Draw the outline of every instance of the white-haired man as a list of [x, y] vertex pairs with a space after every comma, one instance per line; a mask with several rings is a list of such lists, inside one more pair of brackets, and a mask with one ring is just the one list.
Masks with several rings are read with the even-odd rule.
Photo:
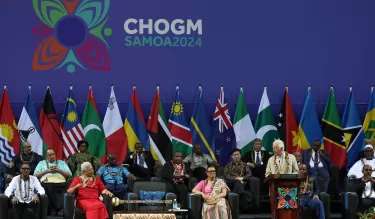
[[275, 140], [273, 143], [273, 148], [274, 156], [270, 157], [268, 161], [266, 170], [265, 177], [267, 177], [271, 174], [298, 174], [299, 170], [297, 162], [295, 156], [284, 151], [284, 146], [285, 148], [283, 141], [279, 140]]

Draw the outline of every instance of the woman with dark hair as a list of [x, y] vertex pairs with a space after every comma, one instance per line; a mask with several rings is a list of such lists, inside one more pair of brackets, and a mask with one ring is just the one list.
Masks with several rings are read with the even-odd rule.
[[109, 195], [107, 196], [113, 197], [112, 193], [106, 189], [105, 185], [102, 182], [99, 177], [95, 176], [92, 165], [88, 161], [81, 164], [82, 173], [83, 174], [74, 178], [67, 191], [68, 194], [76, 194], [76, 198], [77, 202], [76, 206], [82, 209], [86, 214], [86, 218], [91, 219], [104, 219], [108, 218], [108, 214], [106, 208], [106, 207], [102, 201], [100, 201], [99, 196], [100, 194], [105, 195]]
[[230, 207], [226, 199], [227, 194], [230, 190], [226, 184], [224, 180], [216, 178], [216, 171], [215, 166], [209, 165], [206, 171], [207, 179], [199, 182], [192, 191], [192, 192], [196, 194], [200, 194], [204, 200], [202, 211], [202, 219], [214, 219], [218, 218], [223, 219], [231, 219], [231, 212]]
[[89, 144], [87, 141], [82, 140], [77, 143], [78, 153], [72, 154], [74, 155], [69, 156], [68, 161], [68, 165], [74, 177], [75, 176], [80, 176], [82, 173], [81, 168], [81, 164], [85, 162], [90, 162], [92, 165], [95, 173], [101, 165], [101, 164], [100, 160], [87, 151]]

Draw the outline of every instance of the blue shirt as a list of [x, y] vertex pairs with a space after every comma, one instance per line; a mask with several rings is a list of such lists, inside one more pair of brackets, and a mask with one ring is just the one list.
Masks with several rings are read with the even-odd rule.
[[[56, 162], [53, 162], [51, 163], [46, 160], [43, 160], [39, 162], [34, 171], [34, 175], [40, 172], [44, 171], [48, 169], [47, 166], [47, 161], [49, 167], [54, 166], [56, 166]], [[57, 163], [58, 168], [62, 170], [71, 174], [72, 174], [71, 171], [68, 166], [64, 161], [60, 160], [58, 160]], [[61, 173], [47, 173], [40, 179], [42, 183], [42, 181], [48, 176], [60, 174]]]
[[[97, 174], [100, 175], [106, 185], [108, 183], [117, 184], [124, 184], [124, 176], [127, 177], [130, 173], [125, 167], [121, 166], [110, 166], [107, 164], [108, 165], [101, 166], [98, 171]], [[115, 176], [112, 175], [117, 175]], [[107, 169], [108, 167], [108, 171]], [[120, 171], [119, 169], [120, 167]]]

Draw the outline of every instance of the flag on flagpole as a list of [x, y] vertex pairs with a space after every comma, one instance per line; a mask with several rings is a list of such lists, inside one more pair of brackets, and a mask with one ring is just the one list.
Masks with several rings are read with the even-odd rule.
[[73, 96], [73, 86], [70, 84], [70, 88], [62, 118], [60, 125], [63, 141], [63, 145], [64, 159], [67, 159], [71, 155], [78, 152], [77, 144], [79, 140], [84, 140], [83, 130], [77, 111], [75, 102]]
[[28, 91], [28, 95], [24, 106], [22, 110], [18, 125], [18, 128], [22, 142], [26, 142], [26, 141], [30, 143], [32, 148], [32, 151], [42, 156], [43, 156], [43, 152], [47, 149], [43, 142], [42, 137], [42, 133], [39, 124], [38, 118], [36, 114], [35, 107], [32, 97], [31, 86], [29, 85]]
[[126, 134], [128, 139], [128, 148], [131, 153], [135, 150], [135, 144], [139, 142], [143, 144], [143, 146], [146, 151], [150, 151], [150, 141], [145, 122], [141, 109], [139, 100], [136, 91], [136, 87], [134, 84], [133, 89], [133, 91], [131, 99], [125, 121], [124, 125]]
[[246, 104], [244, 98], [242, 85], [240, 88], [240, 93], [238, 99], [233, 123], [234, 131], [236, 139], [236, 147], [241, 150], [241, 154], [246, 154], [248, 151], [253, 150], [253, 142], [256, 137], [256, 134], [252, 123], [250, 118]]
[[334, 93], [333, 86], [331, 86], [329, 96], [324, 113], [322, 120], [322, 128], [324, 139], [324, 147], [332, 159], [333, 163], [338, 165], [341, 169], [346, 163], [346, 144], [341, 122], [341, 121], [337, 107], [335, 98]]
[[[63, 157], [63, 145], [60, 126], [59, 122], [56, 116], [56, 112], [52, 98], [51, 93], [50, 87], [48, 84], [46, 94], [44, 100], [43, 106], [40, 112], [39, 118], [40, 126], [42, 132], [43, 140], [48, 148], [54, 149], [56, 157], [56, 159], [61, 160]], [[45, 155], [45, 150], [43, 152]]]
[[255, 124], [255, 129], [257, 137], [257, 138], [262, 139], [263, 146], [265, 150], [269, 152], [273, 152], [272, 145], [274, 140], [279, 139], [279, 137], [277, 129], [275, 123], [271, 106], [268, 97], [267, 92], [267, 88], [268, 87], [264, 86], [264, 92], [263, 92]]
[[186, 119], [183, 106], [179, 92], [179, 87], [177, 84], [176, 89], [176, 93], [174, 102], [173, 102], [169, 120], [168, 125], [172, 138], [172, 149], [173, 153], [176, 152], [181, 152], [183, 156], [192, 153], [192, 136], [190, 130], [189, 125]]
[[206, 108], [205, 108], [203, 99], [202, 88], [203, 87], [199, 86], [198, 95], [194, 108], [193, 115], [192, 115], [190, 127], [192, 135], [193, 143], [196, 144], [200, 144], [202, 149], [203, 153], [209, 154], [214, 161], [216, 162], [216, 158], [214, 152], [211, 147], [212, 135], [212, 128], [211, 126], [212, 124], [207, 114]]
[[96, 102], [93, 93], [92, 87], [90, 84], [88, 96], [82, 118], [82, 124], [84, 135], [86, 140], [89, 144], [88, 151], [94, 156], [100, 159], [102, 163], [106, 163], [106, 143], [104, 131], [102, 125], [101, 119], [98, 111]]
[[231, 157], [231, 151], [236, 147], [235, 142], [235, 138], [234, 131], [229, 112], [228, 106], [225, 100], [224, 92], [224, 88], [222, 84], [219, 97], [215, 110], [213, 120], [214, 128], [212, 144], [212, 147], [215, 152], [216, 157], [220, 165], [224, 166], [230, 161]]
[[6, 86], [4, 84], [4, 88], [0, 104], [0, 159], [2, 164], [6, 165], [13, 159], [14, 155], [20, 153], [20, 138], [17, 126], [12, 109], [10, 103], [8, 95]]
[[127, 143], [127, 139], [124, 128], [123, 123], [117, 101], [115, 96], [114, 87], [112, 84], [111, 88], [111, 92], [106, 112], [104, 118], [103, 123], [103, 127], [106, 139], [106, 147], [107, 154], [111, 153], [116, 155], [117, 164], [122, 164], [126, 157], [128, 149]]
[[349, 96], [347, 101], [342, 119], [343, 129], [346, 143], [347, 151], [346, 150], [347, 156], [347, 166], [348, 170], [357, 160], [357, 157], [364, 148], [364, 143], [363, 139], [365, 138], [360, 119], [358, 113], [352, 88], [350, 85], [349, 92]]
[[375, 93], [373, 92], [374, 88], [374, 85], [372, 85], [371, 88], [371, 93], [370, 100], [368, 106], [367, 112], [363, 123], [363, 130], [365, 134], [365, 138], [367, 139], [371, 139], [375, 140], [375, 131], [374, 133], [375, 127]]
[[298, 129], [299, 137], [299, 144], [302, 149], [310, 149], [313, 144], [314, 140], [318, 140], [322, 141], [323, 139], [322, 131], [320, 126], [318, 117], [315, 106], [313, 102], [312, 92], [311, 90], [311, 86], [309, 85], [307, 94], [300, 122]]
[[148, 132], [150, 136], [150, 140], [152, 145], [157, 148], [160, 154], [153, 154], [153, 156], [157, 156], [163, 165], [166, 161], [170, 161], [172, 158], [172, 147], [171, 134], [168, 128], [167, 123], [167, 118], [164, 110], [163, 103], [160, 97], [159, 86], [157, 86], [156, 91], [148, 120], [147, 127]]
[[286, 150], [289, 153], [300, 152], [302, 151], [299, 145], [298, 144], [299, 142], [298, 127], [294, 114], [288, 92], [288, 88], [287, 85], [285, 90], [282, 104], [279, 115], [278, 114], [279, 119], [277, 124], [279, 132], [280, 139], [284, 142], [285, 142]]

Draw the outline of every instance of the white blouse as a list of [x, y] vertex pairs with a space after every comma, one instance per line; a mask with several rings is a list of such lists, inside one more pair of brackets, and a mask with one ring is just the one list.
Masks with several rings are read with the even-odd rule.
[[[12, 195], [16, 196], [21, 203], [30, 203], [33, 199], [34, 195], [38, 193], [41, 195], [45, 194], [45, 190], [44, 189], [41, 185], [37, 177], [29, 175], [30, 185], [30, 191], [28, 197], [26, 197], [29, 189], [28, 188], [28, 181], [26, 180], [21, 179], [21, 184], [19, 184], [20, 176], [21, 175], [18, 175], [13, 178], [9, 185], [6, 189], [4, 193], [8, 198]], [[21, 185], [21, 193], [23, 194], [20, 194], [20, 190], [19, 186]], [[28, 198], [24, 201], [22, 200]]]

